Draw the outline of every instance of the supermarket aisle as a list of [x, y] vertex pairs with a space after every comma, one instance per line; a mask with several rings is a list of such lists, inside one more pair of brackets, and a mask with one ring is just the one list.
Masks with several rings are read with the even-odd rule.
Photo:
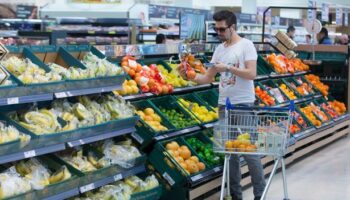
[[[349, 154], [350, 150], [350, 136], [345, 137], [313, 154], [291, 165], [287, 168], [287, 172], [289, 195], [290, 200], [341, 200], [350, 199], [350, 158]], [[267, 200], [281, 200], [283, 197], [283, 189], [281, 175], [279, 172], [274, 178], [267, 197]], [[252, 189], [251, 187], [244, 191], [244, 199], [249, 200], [253, 199]]]

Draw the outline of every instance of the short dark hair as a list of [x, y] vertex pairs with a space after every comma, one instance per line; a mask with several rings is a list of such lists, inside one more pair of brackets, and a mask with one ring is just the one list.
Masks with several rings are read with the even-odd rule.
[[224, 10], [216, 12], [213, 16], [214, 21], [220, 21], [225, 20], [225, 21], [228, 26], [232, 26], [233, 24], [236, 25], [237, 23], [237, 19], [234, 13], [230, 11], [226, 10]]
[[294, 26], [289, 26], [287, 29], [287, 33], [290, 32], [292, 32], [296, 30]]
[[327, 38], [328, 36], [328, 30], [324, 27], [323, 26], [320, 32], [321, 33], [323, 33]]
[[157, 34], [156, 37], [156, 44], [160, 44], [163, 43], [163, 42], [166, 38], [164, 34]]

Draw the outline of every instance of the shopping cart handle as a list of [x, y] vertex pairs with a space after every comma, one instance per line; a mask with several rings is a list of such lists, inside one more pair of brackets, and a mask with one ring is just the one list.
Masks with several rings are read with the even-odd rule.
[[250, 106], [236, 106], [232, 105], [228, 97], [226, 100], [226, 109], [235, 110], [233, 109], [246, 110], [257, 110], [274, 111], [289, 111], [293, 112], [295, 109], [295, 104], [293, 100], [290, 101], [290, 103], [289, 107], [268, 107]]

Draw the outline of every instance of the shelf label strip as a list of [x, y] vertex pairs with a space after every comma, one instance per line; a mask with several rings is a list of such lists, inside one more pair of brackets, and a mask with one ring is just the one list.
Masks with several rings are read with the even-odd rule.
[[80, 192], [83, 193], [84, 193], [91, 190], [95, 189], [95, 187], [94, 183], [93, 183], [80, 187]]

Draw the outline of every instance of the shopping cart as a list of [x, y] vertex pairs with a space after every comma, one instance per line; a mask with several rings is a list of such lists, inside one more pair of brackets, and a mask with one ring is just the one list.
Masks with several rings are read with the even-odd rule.
[[220, 200], [224, 199], [225, 184], [227, 186], [225, 199], [231, 199], [230, 193], [229, 172], [229, 161], [231, 154], [265, 156], [273, 156], [275, 161], [273, 169], [270, 175], [262, 196], [260, 200], [264, 200], [271, 183], [273, 177], [280, 163], [282, 166], [282, 170], [284, 193], [284, 199], [288, 199], [285, 163], [283, 157], [287, 151], [290, 134], [289, 133], [289, 126], [292, 120], [292, 113], [294, 110], [294, 103], [292, 100], [289, 108], [282, 108], [240, 107], [231, 105], [229, 99], [227, 99], [225, 109], [220, 110], [220, 116], [226, 116], [220, 118], [219, 122], [214, 127], [214, 152], [226, 154], [225, 155], [223, 174], [221, 189]]

